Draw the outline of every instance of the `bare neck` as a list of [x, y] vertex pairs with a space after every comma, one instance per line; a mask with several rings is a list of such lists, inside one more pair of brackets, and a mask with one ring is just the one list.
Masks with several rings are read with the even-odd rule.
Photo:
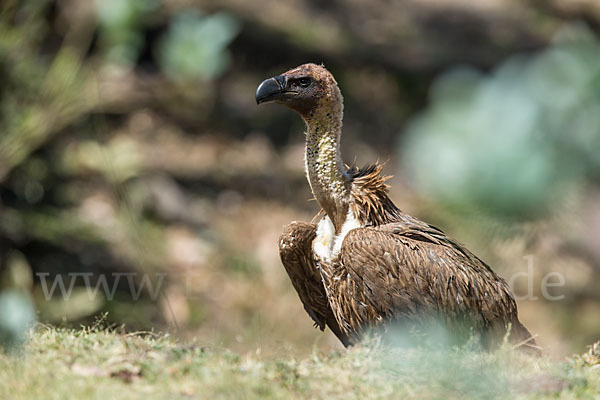
[[306, 174], [314, 196], [334, 224], [335, 229], [338, 234], [347, 216], [350, 197], [350, 185], [344, 171], [340, 151], [340, 143], [342, 124], [342, 108], [340, 103], [336, 106], [330, 103], [327, 107], [323, 107], [304, 118], [307, 126], [305, 162]]

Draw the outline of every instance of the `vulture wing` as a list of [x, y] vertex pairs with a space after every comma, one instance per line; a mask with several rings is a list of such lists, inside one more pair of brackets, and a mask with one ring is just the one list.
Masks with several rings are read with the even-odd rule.
[[279, 247], [281, 260], [298, 295], [303, 304], [306, 311], [318, 327], [323, 331], [327, 325], [346, 347], [356, 341], [350, 334], [344, 334], [340, 329], [329, 305], [326, 293], [322, 281], [319, 269], [315, 264], [312, 249], [312, 243], [316, 235], [316, 225], [303, 222], [293, 222], [285, 228], [280, 238]]
[[452, 332], [464, 332], [465, 328], [483, 333], [481, 338], [484, 346], [501, 341], [511, 326], [511, 342], [527, 341], [532, 335], [518, 322], [516, 303], [506, 282], [495, 274], [485, 263], [439, 230], [409, 216], [402, 222], [389, 223], [384, 225], [354, 229], [345, 237], [340, 254], [340, 264], [356, 287], [349, 289], [356, 292], [354, 302], [350, 299], [340, 299], [342, 304], [354, 304], [348, 308], [356, 310], [353, 316], [350, 310], [335, 311], [339, 319], [343, 314], [347, 317], [341, 321], [342, 326], [350, 325], [357, 330], [356, 324], [376, 324], [387, 320], [421, 322], [423, 317], [434, 317], [445, 323]]

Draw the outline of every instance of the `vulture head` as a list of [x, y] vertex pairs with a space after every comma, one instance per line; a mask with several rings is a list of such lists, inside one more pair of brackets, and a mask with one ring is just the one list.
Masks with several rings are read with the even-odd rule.
[[256, 93], [257, 104], [272, 102], [282, 104], [297, 112], [306, 120], [310, 119], [319, 111], [337, 114], [341, 117], [342, 105], [342, 97], [336, 82], [330, 72], [323, 66], [310, 63], [301, 65], [282, 74], [265, 80], [258, 87]]

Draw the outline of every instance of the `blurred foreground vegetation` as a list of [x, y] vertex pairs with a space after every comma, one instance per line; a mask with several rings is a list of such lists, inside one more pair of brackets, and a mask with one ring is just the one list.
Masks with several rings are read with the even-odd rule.
[[501, 398], [524, 399], [554, 399], [595, 398], [600, 391], [600, 343], [596, 343], [585, 352], [560, 363], [554, 363], [546, 359], [530, 358], [505, 349], [489, 354], [476, 353], [466, 349], [445, 349], [436, 352], [420, 349], [397, 351], [371, 344], [355, 348], [348, 352], [323, 354], [316, 351], [305, 357], [266, 357], [258, 351], [241, 355], [209, 345], [179, 343], [164, 335], [148, 333], [127, 334], [96, 329], [65, 330], [43, 327], [32, 334], [30, 345], [21, 357], [15, 358], [0, 354], [0, 397], [17, 400], [37, 398], [56, 399], [157, 398], [296, 399], [399, 399], [490, 399]]
[[[255, 108], [254, 93], [259, 81], [304, 62], [323, 62], [335, 74], [345, 96], [344, 159], [360, 164], [389, 158], [385, 173], [393, 174], [392, 197], [401, 208], [443, 228], [468, 246], [506, 278], [529, 270], [524, 255], [533, 257], [532, 273], [513, 282], [523, 320], [552, 355], [579, 352], [600, 336], [600, 220], [599, 157], [600, 135], [599, 8], [595, 1], [496, 1], [473, 4], [468, 1], [367, 1], [319, 3], [308, 0], [293, 1], [117, 0], [104, 1], [48, 0], [25, 1], [7, 0], [0, 5], [0, 284], [0, 341], [19, 344], [35, 317], [44, 322], [68, 326], [89, 322], [99, 313], [107, 312], [110, 320], [134, 330], [155, 328], [244, 351], [260, 347], [266, 352], [311, 352], [313, 348], [340, 346], [333, 337], [314, 330], [278, 260], [277, 239], [283, 225], [293, 220], [310, 220], [317, 210], [304, 177], [302, 123], [294, 114], [276, 107]], [[551, 288], [552, 302], [544, 295], [541, 283], [549, 273], [561, 273], [565, 285]], [[55, 277], [60, 277], [68, 294], [64, 297]]]

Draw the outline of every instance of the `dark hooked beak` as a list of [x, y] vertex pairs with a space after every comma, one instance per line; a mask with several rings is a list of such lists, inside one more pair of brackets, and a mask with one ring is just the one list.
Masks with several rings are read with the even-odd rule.
[[258, 87], [256, 93], [256, 100], [257, 104], [259, 104], [278, 100], [284, 95], [291, 92], [286, 90], [287, 80], [285, 77], [280, 75], [281, 76], [276, 76], [263, 81]]

